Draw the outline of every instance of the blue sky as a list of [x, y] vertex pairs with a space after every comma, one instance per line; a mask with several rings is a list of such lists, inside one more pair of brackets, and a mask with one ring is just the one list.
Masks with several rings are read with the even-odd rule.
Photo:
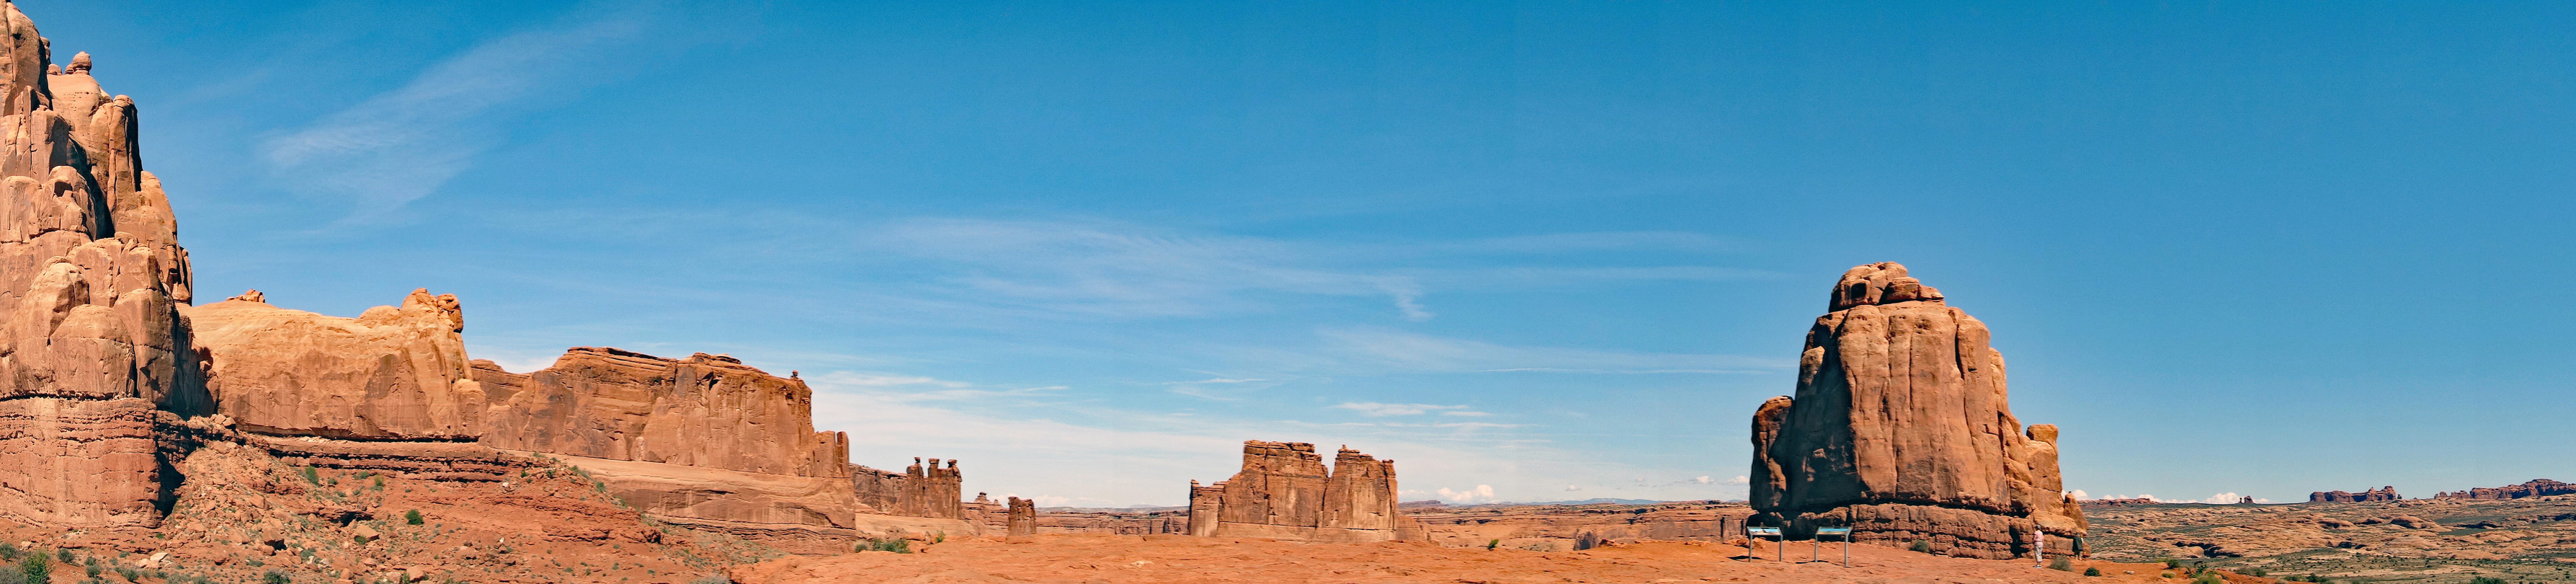
[[2067, 485], [2099, 495], [2303, 497], [2308, 491], [2394, 485], [2408, 495], [2571, 474], [2571, 234], [2576, 46], [2569, 4], [2447, 3], [1608, 4], [1186, 3], [66, 3], [23, 3], [60, 55], [93, 52], [101, 81], [142, 108], [146, 165], [167, 183], [207, 301], [258, 287], [279, 305], [347, 316], [421, 286], [463, 297], [471, 352], [525, 372], [571, 346], [607, 345], [666, 355], [725, 353], [815, 382], [819, 425], [852, 433], [856, 463], [898, 467], [914, 455], [964, 458], [968, 489], [1076, 505], [1179, 504], [1187, 481], [1225, 479], [1245, 438], [1345, 444], [1397, 460], [1407, 499], [1741, 498], [1751, 409], [1791, 389], [1801, 337], [1842, 269], [1897, 260], [1993, 328], [2023, 421], [2061, 424]]

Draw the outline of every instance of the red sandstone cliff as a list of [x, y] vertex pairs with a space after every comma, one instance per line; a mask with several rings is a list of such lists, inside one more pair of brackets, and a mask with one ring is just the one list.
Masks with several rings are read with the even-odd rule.
[[[2567, 483], [2549, 479], [2535, 479], [2521, 484], [2489, 488], [2473, 488], [2461, 491], [2439, 493], [2434, 498], [2447, 499], [2498, 500], [2572, 494], [2576, 494], [2576, 484]], [[2393, 489], [2390, 492], [2393, 497]]]
[[2378, 489], [2370, 489], [2360, 493], [2351, 493], [2343, 491], [2312, 492], [2309, 502], [2313, 503], [2332, 502], [2362, 502], [2395, 501], [2403, 498], [2394, 490], [2393, 486], [2385, 486]]
[[945, 468], [940, 467], [941, 459], [931, 458], [926, 468], [918, 457], [905, 473], [896, 473], [852, 464], [850, 475], [860, 503], [876, 513], [905, 516], [953, 519], [966, 519], [967, 515], [962, 497], [962, 474], [955, 460], [949, 460]]
[[1246, 441], [1242, 470], [1229, 480], [1206, 486], [1191, 483], [1189, 528], [1192, 535], [1260, 537], [1306, 541], [1358, 541], [1421, 540], [1421, 526], [1398, 512], [1393, 461], [1381, 461], [1347, 448], [1339, 449], [1333, 469], [1326, 469], [1312, 444]]
[[188, 253], [177, 245], [176, 225], [158, 180], [141, 168], [137, 147], [137, 119], [133, 100], [101, 91], [87, 54], [77, 55], [68, 68], [53, 68], [49, 43], [13, 4], [0, 20], [0, 161], [0, 316], [0, 401], [0, 515], [53, 526], [154, 525], [165, 497], [155, 409], [202, 414], [207, 408], [186, 318], [176, 308], [192, 297]]
[[2008, 410], [2003, 358], [1988, 345], [1988, 329], [1892, 262], [1855, 267], [1839, 280], [1830, 295], [1829, 310], [1808, 333], [1795, 397], [1775, 397], [1761, 406], [1754, 417], [1751, 503], [1765, 518], [1799, 538], [1819, 526], [1851, 525], [1856, 538], [1898, 545], [1924, 539], [1936, 550], [1967, 557], [2010, 557], [2030, 552], [2035, 527], [2060, 537], [2048, 539], [2052, 551], [2066, 551], [2067, 538], [2082, 536], [2087, 528], [2079, 508], [2063, 493], [2057, 465], [2057, 428], [2051, 425], [2022, 426]]
[[375, 306], [354, 320], [271, 306], [257, 291], [222, 302], [185, 309], [196, 327], [198, 343], [211, 353], [207, 386], [221, 413], [231, 416], [242, 429], [263, 434], [373, 440], [474, 440], [483, 433], [486, 398], [479, 384], [468, 378], [468, 363], [462, 340], [463, 314], [454, 295], [430, 295], [426, 289], [413, 291], [399, 306]]
[[813, 431], [811, 419], [811, 391], [801, 379], [776, 377], [727, 356], [700, 353], [684, 359], [670, 359], [610, 348], [575, 347], [548, 368], [521, 377], [478, 361], [472, 378], [506, 396], [491, 408], [482, 443], [497, 448], [617, 460], [652, 462], [804, 477], [849, 477], [846, 434]]

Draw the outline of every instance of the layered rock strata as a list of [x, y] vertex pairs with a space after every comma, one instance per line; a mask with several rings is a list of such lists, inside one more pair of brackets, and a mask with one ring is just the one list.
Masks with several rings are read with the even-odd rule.
[[2338, 503], [2361, 502], [2395, 501], [2403, 498], [2394, 490], [2393, 486], [2384, 486], [2377, 489], [2371, 489], [2358, 493], [2339, 491], [2312, 492], [2309, 502], [2314, 503]]
[[699, 353], [683, 359], [670, 359], [611, 348], [576, 347], [560, 357], [551, 367], [523, 376], [480, 365], [471, 369], [475, 380], [508, 396], [489, 412], [491, 422], [481, 442], [495, 448], [616, 460], [650, 462], [790, 476], [848, 478], [847, 435], [813, 430], [811, 389], [799, 378], [773, 376], [728, 356]]
[[2500, 500], [2561, 495], [2576, 494], [2576, 484], [2567, 483], [2549, 479], [2535, 479], [2521, 484], [2490, 488], [2473, 488], [2461, 491], [2438, 493], [2435, 498], [2440, 499]]
[[1892, 262], [1855, 267], [1843, 275], [1830, 294], [1828, 313], [1819, 317], [1807, 335], [1795, 397], [1775, 397], [1760, 406], [1754, 417], [1750, 499], [1759, 521], [1784, 527], [1790, 538], [1810, 537], [1818, 526], [1849, 526], [1858, 541], [1900, 546], [1923, 540], [1937, 552], [1966, 557], [1999, 558], [2028, 554], [2039, 545], [2041, 531], [2051, 552], [2066, 553], [2088, 528], [2079, 507], [2064, 493], [2057, 462], [2058, 429], [2052, 425], [2022, 426], [2008, 409], [2003, 359], [1990, 345], [1988, 329]]
[[433, 295], [423, 288], [407, 295], [399, 306], [374, 307], [352, 319], [274, 307], [257, 290], [217, 303], [185, 309], [196, 328], [198, 341], [211, 355], [207, 387], [220, 412], [229, 416], [244, 430], [275, 436], [312, 436], [357, 440], [475, 441], [483, 432], [487, 400], [480, 384], [471, 379], [462, 337], [463, 311], [454, 295]]
[[187, 251], [177, 245], [176, 226], [158, 180], [140, 166], [137, 111], [130, 97], [106, 95], [92, 75], [92, 61], [82, 53], [67, 67], [53, 67], [49, 42], [14, 5], [0, 5], [0, 121], [0, 316], [0, 403], [0, 516], [50, 525], [107, 526], [156, 524], [173, 479], [154, 429], [164, 410], [194, 415], [208, 409], [187, 320], [176, 308], [192, 297]]
[[949, 460], [943, 469], [939, 458], [928, 459], [927, 467], [918, 459], [901, 474], [852, 464], [850, 476], [860, 503], [880, 514], [953, 519], [966, 519], [966, 510], [962, 498], [962, 474], [955, 460]]
[[1346, 447], [1338, 451], [1333, 468], [1326, 468], [1312, 444], [1246, 441], [1242, 470], [1230, 479], [1206, 487], [1192, 482], [1189, 523], [1193, 535], [1255, 537], [1326, 542], [1419, 541], [1422, 537], [1421, 525], [1397, 511], [1396, 482], [1393, 460], [1381, 461]]

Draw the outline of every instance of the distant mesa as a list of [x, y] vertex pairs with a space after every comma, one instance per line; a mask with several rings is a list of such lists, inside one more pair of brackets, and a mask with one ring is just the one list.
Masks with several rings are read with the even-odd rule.
[[1817, 319], [1807, 336], [1795, 396], [1776, 397], [1761, 405], [1752, 420], [1751, 504], [1761, 522], [1782, 527], [1790, 538], [1810, 538], [1817, 527], [1849, 526], [1858, 541], [1903, 547], [1920, 540], [1939, 553], [1974, 558], [2009, 558], [2028, 554], [2044, 545], [2050, 554], [2070, 553], [2088, 528], [2079, 505], [2064, 492], [2057, 461], [2058, 429], [2052, 425], [2022, 426], [2008, 409], [2003, 359], [1989, 344], [1988, 329], [1895, 263], [1877, 263], [1847, 270], [1829, 293], [1829, 312]]
[[2440, 499], [2501, 500], [2560, 495], [2576, 494], [2576, 484], [2567, 483], [2549, 479], [2536, 479], [2520, 484], [2489, 488], [2474, 488], [2462, 491], [2438, 493], [2434, 498]]
[[2390, 486], [2384, 486], [2377, 489], [2369, 489], [2357, 494], [2339, 490], [2335, 491], [2313, 492], [2309, 498], [2309, 503], [2340, 503], [2394, 501], [2404, 499]]
[[1399, 511], [1394, 460], [1382, 461], [1347, 447], [1338, 450], [1333, 466], [1327, 469], [1312, 444], [1256, 441], [1244, 443], [1242, 470], [1231, 478], [1205, 487], [1192, 480], [1189, 496], [1188, 528], [1191, 535], [1249, 537], [1322, 542], [1425, 541], [1422, 526]]

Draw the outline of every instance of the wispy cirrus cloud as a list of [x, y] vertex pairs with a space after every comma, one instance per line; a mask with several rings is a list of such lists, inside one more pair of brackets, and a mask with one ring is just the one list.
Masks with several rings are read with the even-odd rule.
[[1719, 354], [1676, 354], [1539, 346], [1516, 346], [1375, 328], [1329, 328], [1318, 331], [1328, 351], [1351, 360], [1408, 370], [1442, 372], [1557, 372], [1580, 373], [1672, 373], [1711, 374], [1764, 372], [1794, 366], [1794, 360]]
[[1428, 413], [1435, 413], [1446, 416], [1480, 417], [1490, 414], [1474, 410], [1464, 405], [1402, 404], [1393, 404], [1370, 402], [1345, 402], [1329, 407], [1354, 411], [1366, 416], [1377, 417], [1420, 415]]
[[401, 87], [377, 95], [298, 129], [265, 139], [258, 153], [276, 179], [299, 194], [344, 205], [351, 211], [339, 224], [372, 218], [432, 194], [472, 164], [474, 158], [501, 142], [519, 110], [552, 104], [535, 98], [552, 97], [598, 79], [596, 63], [613, 53], [613, 49], [641, 37], [647, 27], [646, 10], [630, 6], [614, 12], [586, 11], [562, 24], [513, 33], [476, 44], [425, 69]]

